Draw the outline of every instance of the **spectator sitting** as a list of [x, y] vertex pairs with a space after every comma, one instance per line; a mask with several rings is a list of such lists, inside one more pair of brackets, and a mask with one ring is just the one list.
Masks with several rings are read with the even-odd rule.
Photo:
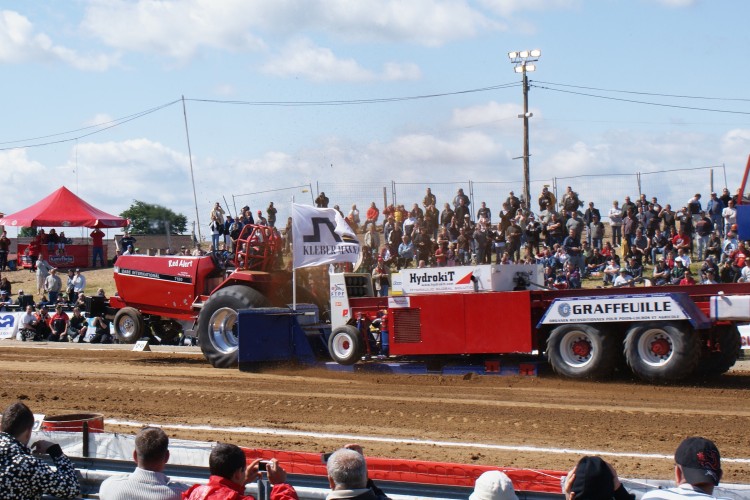
[[686, 498], [714, 498], [712, 495], [715, 487], [719, 484], [723, 474], [721, 467], [719, 450], [713, 442], [701, 437], [689, 437], [680, 444], [675, 453], [675, 477], [676, 487], [663, 490], [652, 490], [642, 495], [642, 500], [668, 500]]
[[146, 427], [141, 429], [136, 437], [133, 458], [137, 465], [134, 472], [126, 476], [111, 476], [102, 482], [99, 492], [99, 499], [104, 500], [149, 500], [153, 499], [168, 500], [179, 500], [185, 488], [177, 483], [172, 483], [163, 471], [169, 459], [170, 454], [168, 449], [169, 439], [163, 429], [152, 427]]
[[562, 491], [565, 495], [566, 500], [571, 500], [575, 499], [584, 500], [635, 500], [635, 495], [628, 493], [620, 481], [613, 467], [599, 457], [585, 456], [578, 463], [568, 474], [564, 479]]
[[31, 305], [27, 305], [24, 316], [21, 316], [19, 323], [19, 334], [22, 341], [26, 341], [28, 339], [35, 339], [36, 335], [36, 331], [37, 319], [34, 313], [34, 307]]
[[[64, 454], [58, 444], [43, 440], [36, 441], [29, 447], [35, 416], [25, 404], [18, 402], [9, 406], [3, 413], [0, 437], [0, 481], [3, 497], [16, 499], [27, 498], [41, 498], [42, 494], [63, 498], [77, 498], [80, 493], [80, 488], [76, 469], [71, 462]], [[55, 465], [54, 469], [33, 454], [49, 454]]]
[[5, 311], [7, 307], [12, 305], [13, 304], [13, 300], [11, 299], [7, 290], [0, 290], [0, 311]]
[[703, 278], [700, 284], [719, 284], [716, 280], [716, 271], [713, 270], [715, 269], [710, 268], [708, 269], [707, 269]]
[[38, 312], [35, 314], [36, 320], [35, 329], [36, 333], [34, 340], [40, 341], [48, 339], [51, 333], [50, 324], [51, 318], [48, 311], [48, 307], [42, 303], [37, 305]]
[[327, 462], [328, 481], [332, 490], [327, 496], [325, 500], [341, 500], [345, 499], [368, 500], [385, 500], [389, 498], [368, 478], [367, 468], [365, 458], [358, 445], [347, 445], [347, 447], [338, 450], [331, 455]]
[[659, 259], [653, 269], [652, 274], [652, 284], [656, 286], [661, 286], [669, 284], [671, 282], [670, 275], [670, 269], [666, 265], [663, 258], [659, 258]]
[[70, 319], [68, 327], [68, 337], [70, 342], [77, 342], [79, 343], [83, 342], [86, 336], [88, 325], [86, 318], [81, 313], [81, 309], [78, 307], [74, 307], [72, 316]]
[[492, 470], [485, 472], [476, 480], [474, 490], [469, 497], [469, 500], [519, 500], [514, 490], [512, 482], [504, 472]]
[[[202, 500], [219, 499], [242, 500], [254, 500], [253, 497], [244, 495], [246, 484], [256, 481], [258, 477], [260, 460], [256, 460], [247, 466], [245, 455], [241, 449], [235, 445], [224, 443], [217, 443], [210, 453], [209, 462], [210, 476], [207, 484], [197, 484], [192, 486], [183, 495], [183, 500]], [[296, 492], [292, 486], [286, 484], [286, 473], [277, 460], [273, 459], [267, 465], [268, 479], [273, 486], [270, 496], [270, 500], [299, 500]]]
[[622, 266], [619, 270], [619, 275], [615, 279], [613, 283], [613, 287], [619, 287], [634, 286], [634, 278], [628, 274], [627, 269]]
[[51, 332], [49, 336], [49, 341], [55, 341], [68, 342], [68, 333], [69, 317], [63, 310], [63, 306], [59, 304], [55, 306], [55, 313], [51, 318], [49, 323], [50, 325]]
[[113, 340], [110, 331], [109, 321], [105, 318], [105, 313], [101, 313], [100, 315], [94, 318], [92, 325], [95, 329], [95, 333], [89, 342], [93, 344], [99, 343], [104, 344], [111, 344]]
[[683, 286], [688, 285], [693, 285], [696, 283], [694, 279], [690, 270], [686, 269], [683, 277], [680, 281], [679, 285]]

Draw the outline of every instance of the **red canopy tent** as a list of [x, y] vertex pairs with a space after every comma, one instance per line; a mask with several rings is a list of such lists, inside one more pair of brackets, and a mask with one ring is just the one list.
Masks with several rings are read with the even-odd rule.
[[18, 212], [0, 218], [0, 224], [15, 227], [72, 227], [109, 228], [124, 227], [128, 225], [128, 220], [99, 210], [83, 200], [63, 186], [48, 196], [31, 206]]

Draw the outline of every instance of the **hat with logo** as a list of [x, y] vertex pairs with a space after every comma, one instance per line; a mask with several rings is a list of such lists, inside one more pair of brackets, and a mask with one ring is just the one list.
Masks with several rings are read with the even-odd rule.
[[589, 456], [584, 456], [578, 463], [575, 469], [575, 477], [571, 491], [575, 493], [576, 500], [594, 500], [606, 498], [612, 498], [614, 491], [614, 481], [612, 473], [606, 462], [599, 457]]
[[689, 437], [682, 442], [678, 447], [675, 453], [675, 462], [680, 466], [686, 481], [692, 485], [710, 483], [714, 485], [718, 485], [723, 473], [720, 464], [720, 454], [718, 449], [712, 441], [701, 437]]
[[484, 472], [476, 481], [474, 490], [468, 500], [519, 500], [514, 490], [512, 482], [506, 474], [500, 471], [493, 470]]

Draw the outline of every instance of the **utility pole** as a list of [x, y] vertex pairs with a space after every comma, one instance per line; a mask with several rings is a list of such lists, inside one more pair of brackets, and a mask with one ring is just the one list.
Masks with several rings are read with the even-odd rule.
[[532, 63], [537, 61], [541, 55], [541, 51], [538, 48], [530, 51], [510, 52], [508, 54], [509, 58], [514, 65], [514, 72], [522, 74], [523, 106], [523, 114], [517, 116], [523, 119], [524, 136], [523, 153], [523, 205], [526, 210], [530, 210], [531, 205], [530, 192], [530, 167], [529, 136], [529, 118], [534, 115], [528, 111], [528, 94], [529, 88], [527, 72], [535, 71], [536, 67]]

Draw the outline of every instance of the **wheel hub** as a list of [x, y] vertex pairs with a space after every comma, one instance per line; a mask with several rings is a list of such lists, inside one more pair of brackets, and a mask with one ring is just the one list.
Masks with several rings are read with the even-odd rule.
[[669, 342], [664, 339], [658, 339], [651, 343], [651, 351], [657, 356], [662, 357], [668, 355], [671, 349]]
[[577, 340], [572, 345], [571, 349], [574, 354], [579, 357], [584, 358], [589, 356], [591, 352], [591, 346], [589, 342], [584, 340]]
[[235, 351], [238, 347], [238, 335], [236, 329], [237, 313], [234, 309], [228, 308], [221, 308], [214, 312], [209, 321], [208, 329], [209, 339], [214, 348], [219, 351], [225, 353], [229, 353]]

